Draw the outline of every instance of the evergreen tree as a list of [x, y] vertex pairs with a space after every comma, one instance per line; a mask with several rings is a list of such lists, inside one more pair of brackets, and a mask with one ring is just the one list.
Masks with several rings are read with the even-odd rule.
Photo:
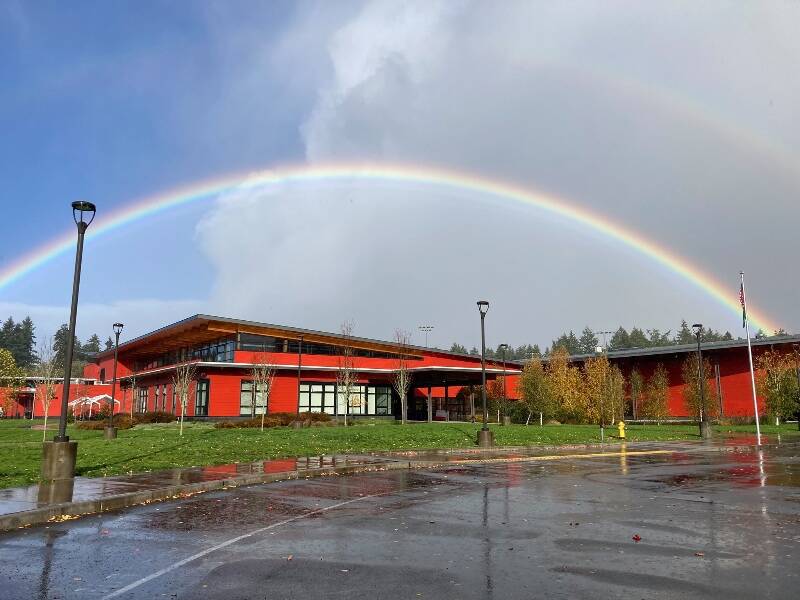
[[564, 333], [557, 339], [553, 341], [551, 346], [554, 351], [558, 347], [564, 348], [570, 356], [571, 355], [581, 354], [581, 349], [580, 342], [571, 329], [569, 334]]
[[628, 341], [628, 348], [645, 348], [650, 346], [649, 340], [642, 329], [634, 326], [629, 334]]
[[[114, 345], [114, 341], [111, 336], [109, 336], [105, 343], [105, 351], [113, 349]], [[464, 349], [464, 353], [466, 353], [466, 349]], [[454, 344], [455, 347], [458, 344]], [[460, 346], [461, 349], [464, 346]], [[451, 351], [457, 351], [451, 349]]]
[[473, 346], [474, 347], [470, 350], [469, 354], [473, 356], [480, 356], [480, 352], [477, 348]]
[[[69, 329], [67, 324], [62, 324], [55, 334], [53, 340], [53, 346], [54, 358], [59, 372], [63, 371], [66, 357], [67, 341], [69, 337]], [[76, 338], [75, 340], [74, 340], [73, 356], [79, 351], [80, 347]]]
[[599, 340], [591, 329], [587, 326], [585, 327], [579, 340], [580, 352], [583, 354], [591, 354], [595, 353], [596, 349], [599, 345]]
[[617, 350], [631, 348], [629, 335], [627, 331], [624, 327], [620, 327], [614, 334], [609, 342], [609, 346], [611, 350]]
[[18, 366], [24, 369], [31, 369], [37, 363], [35, 327], [31, 318], [27, 316], [18, 324], [19, 332], [19, 356], [15, 357], [17, 361]]
[[649, 339], [649, 346], [654, 347], [671, 345], [674, 343], [670, 337], [671, 331], [668, 331], [662, 334], [659, 329], [648, 329], [647, 332]]
[[695, 335], [689, 327], [687, 322], [684, 318], [681, 323], [680, 327], [675, 337], [675, 344], [690, 344], [696, 342]]
[[101, 348], [101, 342], [99, 337], [95, 332], [89, 339], [84, 345], [83, 343], [81, 350], [84, 357], [88, 357], [89, 355], [99, 353]]

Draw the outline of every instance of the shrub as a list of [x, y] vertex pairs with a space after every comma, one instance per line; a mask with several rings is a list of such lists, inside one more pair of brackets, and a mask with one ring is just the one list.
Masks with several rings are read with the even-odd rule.
[[[107, 425], [107, 420], [88, 420], [84, 421], [78, 421], [76, 425], [77, 428], [85, 430], [103, 430]], [[121, 430], [124, 429], [130, 429], [136, 425], [136, 421], [131, 419], [128, 415], [120, 415], [114, 417], [114, 427]]]
[[165, 423], [170, 423], [176, 421], [176, 416], [171, 413], [163, 411], [152, 411], [138, 414], [137, 413], [134, 417], [136, 424]]
[[[299, 420], [309, 420], [313, 422], [331, 422], [331, 417], [329, 414], [320, 412], [304, 412], [299, 415]], [[296, 417], [292, 420], [296, 420], [297, 416]]]
[[[271, 413], [264, 416], [264, 427], [269, 428], [285, 426], [290, 426], [296, 422], [301, 422], [304, 427], [327, 425], [327, 424], [336, 425], [327, 413], [306, 412], [299, 414], [284, 412], [279, 413]], [[216, 423], [215, 427], [220, 429], [239, 428], [260, 428], [262, 424], [260, 415], [252, 418], [232, 421], [221, 421]]]

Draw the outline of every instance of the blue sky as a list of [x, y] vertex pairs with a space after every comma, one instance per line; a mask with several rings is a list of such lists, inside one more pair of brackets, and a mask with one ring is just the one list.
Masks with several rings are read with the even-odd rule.
[[[739, 269], [748, 272], [752, 302], [788, 329], [800, 330], [800, 289], [794, 284], [799, 160], [800, 43], [795, 30], [800, 5], [678, 2], [657, 4], [619, 0], [597, 3], [354, 0], [350, 2], [8, 2], [0, 3], [0, 193], [8, 218], [0, 219], [0, 265], [72, 228], [69, 203], [78, 198], [94, 201], [102, 212], [186, 183], [293, 163], [338, 161], [397, 162], [440, 166], [548, 191], [606, 216], [670, 249], [730, 286], [735, 298]], [[332, 330], [352, 319], [358, 334], [391, 338], [395, 329], [433, 323], [432, 344], [476, 343], [473, 298], [488, 296], [494, 303], [490, 343], [547, 343], [565, 329], [632, 327], [674, 329], [683, 317], [738, 334], [736, 316], [698, 289], [608, 239], [552, 217], [471, 194], [453, 196], [440, 190], [359, 184], [348, 187], [319, 185], [228, 193], [133, 224], [87, 245], [78, 325], [81, 337], [124, 319], [132, 336], [197, 311]], [[0, 317], [31, 314], [45, 334], [66, 319], [73, 256], [63, 256], [0, 291]]]
[[[77, 198], [91, 199], [102, 212], [153, 192], [220, 173], [255, 169], [274, 162], [295, 160], [302, 155], [297, 128], [304, 107], [302, 98], [290, 95], [280, 81], [271, 81], [267, 71], [260, 79], [261, 92], [270, 102], [248, 106], [252, 113], [224, 131], [205, 124], [219, 117], [217, 106], [228, 82], [228, 71], [242, 49], [220, 36], [219, 29], [244, 29], [248, 22], [258, 26], [259, 34], [268, 42], [293, 17], [291, 2], [242, 3], [234, 16], [220, 4], [160, 2], [74, 3], [8, 3], [0, 11], [0, 68], [5, 84], [0, 100], [0, 127], [4, 133], [0, 149], [0, 194], [21, 204], [17, 214], [35, 227], [19, 227], [16, 219], [0, 219], [3, 260], [34, 247], [69, 226], [69, 202]], [[165, 222], [151, 221], [120, 233], [113, 257], [115, 263], [154, 263], [164, 254], [162, 240], [168, 236], [173, 246], [185, 248], [191, 258], [183, 264], [191, 269], [201, 259], [191, 244], [191, 228], [176, 227], [172, 215]], [[16, 300], [33, 301], [47, 289], [36, 284], [62, 272], [66, 264], [57, 264], [43, 277], [30, 278], [14, 290]], [[149, 269], [148, 282], [162, 288], [172, 275], [165, 270]], [[138, 282], [117, 280], [120, 296], [131, 293]], [[188, 293], [197, 292], [203, 281], [187, 277]], [[112, 268], [110, 259], [97, 266], [104, 270]], [[187, 221], [196, 220], [195, 210], [185, 215]], [[149, 239], [152, 243], [138, 244], [135, 240]]]

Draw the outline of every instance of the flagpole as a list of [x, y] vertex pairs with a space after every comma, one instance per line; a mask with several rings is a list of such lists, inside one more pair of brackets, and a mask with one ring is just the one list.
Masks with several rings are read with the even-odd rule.
[[744, 285], [744, 273], [740, 271], [741, 285], [741, 301], [743, 309], [743, 318], [747, 341], [752, 391], [757, 438], [757, 444], [761, 446], [761, 439], [759, 417], [754, 370], [751, 342], [749, 330], [749, 321], [747, 317], [746, 304], [746, 297]]

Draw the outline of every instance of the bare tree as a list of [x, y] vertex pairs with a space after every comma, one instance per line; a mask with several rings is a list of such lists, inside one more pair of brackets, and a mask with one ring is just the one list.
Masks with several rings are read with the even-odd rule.
[[130, 418], [133, 419], [134, 406], [137, 401], [137, 389], [136, 372], [134, 369], [131, 373], [129, 380], [129, 388], [131, 392], [130, 411]]
[[181, 410], [179, 435], [182, 436], [184, 420], [189, 392], [192, 384], [195, 378], [196, 371], [196, 367], [195, 363], [184, 363], [177, 366], [172, 379], [173, 388], [178, 395], [181, 403]]
[[344, 342], [340, 345], [336, 378], [337, 392], [337, 405], [339, 397], [343, 397], [345, 405], [344, 424], [347, 425], [347, 417], [354, 388], [357, 382], [357, 373], [355, 369], [354, 353], [351, 341], [353, 328], [353, 322], [345, 321], [341, 326], [340, 330]]
[[393, 375], [393, 385], [400, 398], [401, 404], [401, 423], [406, 425], [407, 419], [407, 398], [411, 380], [411, 374], [409, 370], [409, 363], [408, 350], [410, 338], [410, 333], [397, 329], [395, 332], [395, 342], [399, 349], [397, 360]]
[[259, 397], [261, 398], [262, 411], [261, 414], [261, 429], [263, 432], [264, 426], [264, 420], [269, 404], [269, 399], [274, 378], [275, 370], [274, 366], [269, 362], [265, 354], [259, 353], [256, 358], [251, 370], [251, 374], [253, 379], [251, 403], [251, 413], [254, 417]]
[[35, 373], [40, 379], [39, 383], [36, 387], [36, 395], [41, 403], [44, 414], [43, 441], [46, 441], [47, 425], [50, 404], [56, 395], [56, 387], [57, 383], [56, 378], [57, 364], [52, 342], [52, 338], [45, 338], [41, 343], [38, 350], [39, 359], [35, 369]]

